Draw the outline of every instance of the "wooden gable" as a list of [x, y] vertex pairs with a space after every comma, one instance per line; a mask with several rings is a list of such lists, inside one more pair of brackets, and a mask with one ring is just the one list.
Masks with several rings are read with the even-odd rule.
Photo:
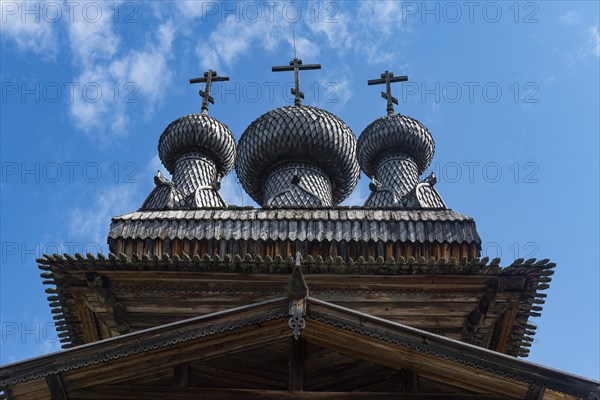
[[6, 366], [0, 369], [0, 385], [11, 399], [218, 399], [276, 399], [297, 398], [320, 399], [529, 399], [593, 398], [599, 386], [596, 382], [522, 361], [518, 359], [311, 298], [292, 299], [282, 296], [275, 299], [124, 335]]

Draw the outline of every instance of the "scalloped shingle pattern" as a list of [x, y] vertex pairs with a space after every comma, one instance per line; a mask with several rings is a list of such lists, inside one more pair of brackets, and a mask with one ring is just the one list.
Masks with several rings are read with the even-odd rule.
[[335, 206], [351, 193], [360, 176], [360, 169], [356, 156], [356, 139], [350, 128], [338, 118], [327, 111], [308, 106], [286, 106], [266, 113], [250, 124], [239, 140], [236, 167], [237, 174], [243, 187], [257, 203], [264, 205], [264, 182], [273, 166], [287, 160], [314, 164], [328, 174], [332, 183], [332, 201]]
[[179, 156], [190, 151], [199, 151], [208, 155], [212, 158], [220, 175], [225, 176], [234, 165], [236, 153], [235, 139], [228, 127], [221, 122], [205, 114], [190, 114], [182, 117], [174, 121], [165, 129], [160, 138], [158, 146], [159, 156], [163, 164], [171, 174], [174, 174], [176, 161]]
[[196, 188], [204, 186], [210, 186], [215, 182], [217, 172], [214, 163], [207, 157], [200, 153], [193, 152], [181, 157], [177, 160], [175, 173], [173, 176], [173, 181], [177, 188], [186, 195], [192, 193]]
[[[294, 205], [311, 207], [318, 206], [331, 206], [331, 198], [332, 190], [329, 178], [319, 169], [311, 165], [296, 163], [291, 163], [282, 166], [273, 170], [265, 182], [265, 203], [270, 206], [290, 206]], [[301, 179], [298, 185], [292, 184], [292, 180], [295, 174]]]
[[385, 116], [374, 121], [364, 129], [359, 138], [357, 148], [358, 159], [362, 169], [368, 177], [375, 176], [377, 171], [377, 163], [380, 158], [391, 152], [405, 154], [413, 158], [419, 169], [419, 174], [423, 173], [431, 162], [435, 149], [434, 141], [428, 129], [417, 120], [400, 114]]

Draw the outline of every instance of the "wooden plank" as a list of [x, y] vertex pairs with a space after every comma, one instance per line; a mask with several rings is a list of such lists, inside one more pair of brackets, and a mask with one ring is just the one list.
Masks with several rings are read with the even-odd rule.
[[493, 396], [469, 394], [417, 394], [370, 392], [294, 392], [275, 390], [236, 389], [214, 388], [193, 388], [181, 389], [146, 387], [104, 387], [98, 388], [81, 390], [74, 392], [73, 396], [79, 399], [95, 399], [118, 398], [124, 400], [133, 400], [153, 398], [161, 398], [169, 400], [177, 400], [181, 399], [192, 400], [201, 400], [205, 399], [216, 400], [292, 399], [335, 400], [349, 400], [358, 399], [381, 400], [431, 400], [435, 399], [446, 400], [489, 400], [502, 398]]
[[45, 377], [46, 383], [51, 394], [51, 400], [69, 400], [65, 390], [61, 379], [60, 374], [52, 374]]
[[297, 340], [292, 338], [289, 353], [289, 369], [288, 390], [294, 392], [302, 392], [304, 387], [304, 373], [305, 351], [305, 340], [300, 336]]
[[173, 380], [173, 388], [188, 388], [190, 366], [188, 362], [185, 364], [181, 364], [174, 367]]
[[401, 374], [402, 384], [404, 392], [409, 393], [419, 393], [418, 386], [418, 377], [416, 373], [406, 369], [402, 369]]
[[525, 400], [543, 400], [544, 398], [545, 391], [545, 387], [540, 386], [536, 385], [530, 385], [529, 389], [525, 398]]
[[214, 358], [244, 350], [260, 347], [278, 340], [289, 337], [289, 328], [278, 321], [269, 321], [258, 327], [241, 328], [226, 335], [209, 336], [169, 347], [156, 349], [150, 353], [142, 353], [119, 359], [108, 361], [104, 363], [64, 373], [64, 382], [69, 391], [100, 384], [106, 384], [132, 378], [140, 374], [140, 371], [149, 374], [164, 368], [171, 368], [178, 364]]
[[459, 365], [450, 361], [425, 354], [406, 348], [396, 348], [392, 351], [390, 345], [372, 338], [365, 339], [356, 337], [351, 333], [344, 333], [336, 332], [335, 336], [329, 326], [322, 326], [318, 321], [310, 321], [302, 333], [306, 340], [315, 344], [331, 348], [339, 352], [392, 368], [413, 370], [420, 374], [434, 373], [438, 375], [436, 380], [442, 378], [441, 382], [448, 383], [463, 389], [484, 394], [502, 396], [507, 399], [523, 399], [527, 390], [527, 386], [500, 376], [489, 373], [485, 374], [480, 370], [463, 365]]

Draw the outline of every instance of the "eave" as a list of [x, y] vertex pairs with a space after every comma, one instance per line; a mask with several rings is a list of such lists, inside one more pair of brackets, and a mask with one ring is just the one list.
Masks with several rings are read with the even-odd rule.
[[[325, 259], [308, 257], [301, 264], [314, 296], [337, 304], [458, 339], [512, 355], [526, 356], [536, 328], [528, 322], [530, 317], [539, 316], [554, 264], [544, 260], [518, 260], [504, 268], [498, 266], [499, 260], [428, 262], [424, 260], [361, 259], [351, 263], [329, 257]], [[49, 256], [39, 260], [46, 284], [53, 285], [47, 291], [59, 334], [65, 347], [77, 345], [190, 317], [214, 312], [281, 295], [293, 266], [293, 259], [228, 256], [224, 258], [207, 256], [190, 258], [184, 254], [160, 257], [113, 255], [106, 256]], [[103, 322], [104, 327], [100, 329], [98, 320]]]
[[[293, 308], [287, 296], [247, 306], [190, 319], [108, 339], [5, 366], [0, 369], [0, 385], [10, 397], [18, 400], [51, 394], [57, 398], [70, 399], [107, 395], [112, 385], [140, 375], [183, 366], [233, 354], [284, 340], [293, 340], [288, 320]], [[355, 311], [313, 298], [299, 299], [305, 302], [304, 328], [300, 330], [300, 340], [398, 371], [405, 371], [441, 382], [447, 382], [473, 394], [462, 396], [435, 396], [425, 393], [418, 396], [405, 393], [375, 393], [371, 398], [385, 399], [468, 398], [546, 399], [575, 398], [593, 399], [600, 387], [598, 382], [541, 366], [512, 357]], [[292, 398], [293, 390], [286, 396], [283, 391], [226, 389], [220, 390], [207, 388], [204, 392], [185, 384], [180, 388], [164, 387], [152, 388], [115, 386], [127, 391], [127, 395], [119, 398], [142, 399], [149, 389], [173, 398], [209, 398], [209, 394], [231, 395], [235, 398], [261, 398]], [[336, 395], [330, 394], [304, 393], [296, 398], [352, 398], [350, 393]]]

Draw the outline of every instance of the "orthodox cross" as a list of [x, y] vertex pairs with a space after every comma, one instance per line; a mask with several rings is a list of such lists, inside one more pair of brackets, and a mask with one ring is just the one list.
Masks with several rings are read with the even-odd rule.
[[386, 92], [381, 92], [382, 97], [387, 100], [387, 111], [388, 115], [393, 115], [394, 111], [393, 104], [398, 105], [398, 100], [392, 96], [391, 91], [391, 83], [398, 82], [407, 81], [409, 77], [405, 76], [394, 77], [393, 72], [384, 71], [381, 75], [381, 79], [368, 80], [368, 85], [386, 84]]
[[295, 100], [294, 104], [297, 106], [301, 105], [301, 99], [304, 99], [304, 94], [300, 91], [299, 76], [299, 70], [312, 70], [321, 69], [321, 64], [307, 64], [303, 65], [301, 60], [295, 57], [291, 62], [290, 60], [289, 66], [272, 66], [272, 72], [290, 71], [294, 70], [295, 83], [295, 87], [291, 89], [291, 94], [295, 96]]
[[229, 77], [219, 77], [216, 71], [209, 70], [206, 72], [204, 72], [204, 77], [198, 78], [194, 78], [190, 79], [190, 84], [199, 83], [206, 83], [205, 89], [204, 91], [200, 90], [199, 94], [203, 99], [201, 111], [202, 114], [208, 114], [208, 103], [214, 104], [214, 98], [210, 95], [211, 87], [212, 82], [223, 81], [229, 81]]

